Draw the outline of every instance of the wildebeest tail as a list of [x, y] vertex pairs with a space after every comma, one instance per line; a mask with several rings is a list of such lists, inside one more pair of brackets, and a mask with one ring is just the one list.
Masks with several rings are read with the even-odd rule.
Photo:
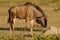
[[11, 18], [10, 14], [11, 16], [10, 12], [11, 13], [9, 9], [8, 13], [9, 13], [8, 21], [6, 22], [11, 23]]

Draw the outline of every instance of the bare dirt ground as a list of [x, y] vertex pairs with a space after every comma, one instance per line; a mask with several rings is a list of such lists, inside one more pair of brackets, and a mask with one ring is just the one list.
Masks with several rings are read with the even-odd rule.
[[56, 26], [51, 26], [50, 29], [49, 29], [43, 34], [60, 34], [60, 28], [54, 27]]

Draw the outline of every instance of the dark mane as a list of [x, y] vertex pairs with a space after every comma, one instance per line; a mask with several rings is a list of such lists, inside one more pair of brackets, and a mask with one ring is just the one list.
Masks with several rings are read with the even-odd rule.
[[45, 13], [43, 11], [39, 6], [35, 6], [35, 8], [39, 10], [44, 16]]
[[31, 4], [32, 6], [32, 3], [28, 2], [27, 2], [23, 5], [27, 5]]
[[38, 6], [33, 4], [33, 6], [43, 14], [44, 17], [45, 15], [45, 14], [42, 9]]
[[45, 14], [41, 8], [37, 5], [33, 4], [29, 2], [25, 2], [27, 3], [23, 5], [32, 5], [43, 14], [44, 17], [45, 15]]

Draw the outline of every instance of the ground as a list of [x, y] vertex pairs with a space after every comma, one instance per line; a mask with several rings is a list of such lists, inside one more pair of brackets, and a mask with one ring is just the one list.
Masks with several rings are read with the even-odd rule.
[[[52, 1], [47, 1], [49, 0], [46, 1], [42, 0], [44, 1], [38, 0], [32, 0], [34, 1], [30, 0], [29, 1], [27, 0], [9, 0], [11, 1], [7, 0], [0, 0], [0, 34], [8, 34], [9, 36], [9, 29], [10, 27], [8, 23], [7, 24], [8, 14], [8, 10], [11, 6], [18, 5], [22, 5], [26, 2], [31, 2], [35, 4], [40, 6], [43, 11], [44, 11], [47, 16], [48, 20], [48, 26], [47, 27], [53, 26], [58, 27], [60, 27], [60, 1], [58, 0], [53, 1], [55, 0]], [[25, 22], [24, 19], [19, 20], [18, 18], [15, 23], [15, 27], [18, 28], [19, 28], [23, 27], [24, 29], [25, 24], [24, 26]], [[21, 31], [17, 31], [19, 30], [15, 31], [15, 33], [19, 34]], [[35, 29], [39, 29], [40, 28], [41, 30], [41, 27], [34, 27]], [[37, 32], [35, 33], [39, 33], [41, 32]], [[30, 31], [26, 32], [27, 33]], [[36, 3], [36, 1], [37, 1], [37, 2]], [[4, 30], [3, 31], [3, 29], [4, 29]], [[6, 30], [5, 31], [5, 29], [6, 29]], [[34, 32], [35, 32], [35, 31], [34, 30]]]

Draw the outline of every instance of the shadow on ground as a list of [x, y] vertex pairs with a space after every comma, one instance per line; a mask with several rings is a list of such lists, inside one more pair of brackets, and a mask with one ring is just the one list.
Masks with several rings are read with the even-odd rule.
[[[25, 30], [30, 32], [30, 28], [26, 28], [22, 27], [18, 28], [16, 27], [15, 26], [14, 31], [24, 31], [22, 30], [27, 29]], [[39, 32], [40, 34], [40, 32], [44, 33], [46, 31], [35, 29], [33, 29], [33, 32]], [[9, 28], [4, 28], [0, 27], [0, 30], [5, 31], [9, 31], [11, 29]], [[25, 34], [24, 37], [32, 37], [32, 35], [30, 34]]]
[[[26, 31], [30, 31], [30, 29], [28, 28], [22, 28], [24, 27], [16, 28], [18, 27], [14, 28], [14, 31], [24, 31], [22, 30], [26, 29]], [[4, 28], [0, 27], [0, 30], [6, 31], [5, 30], [9, 31], [11, 29], [9, 28]], [[33, 31], [38, 32], [43, 30], [33, 29]]]

